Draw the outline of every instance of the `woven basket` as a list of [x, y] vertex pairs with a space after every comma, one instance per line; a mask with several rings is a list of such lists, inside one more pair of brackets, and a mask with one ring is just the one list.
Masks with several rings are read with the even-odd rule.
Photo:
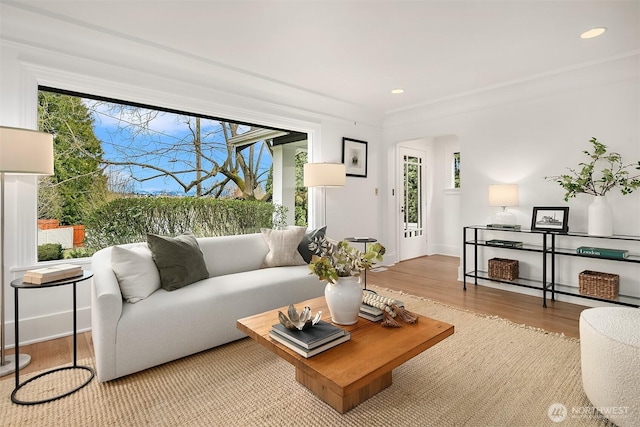
[[493, 258], [488, 261], [488, 274], [490, 278], [492, 278], [511, 281], [517, 279], [519, 275], [519, 261], [515, 260], [499, 258]]
[[579, 290], [580, 294], [598, 297], [605, 299], [614, 299], [618, 297], [619, 289], [619, 275], [594, 271], [586, 270], [579, 273]]

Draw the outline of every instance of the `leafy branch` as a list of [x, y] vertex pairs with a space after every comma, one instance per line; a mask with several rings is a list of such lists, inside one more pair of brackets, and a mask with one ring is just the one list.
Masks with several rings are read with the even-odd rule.
[[[621, 155], [616, 152], [607, 153], [607, 146], [597, 141], [596, 137], [592, 137], [589, 142], [593, 144], [593, 152], [584, 149], [583, 154], [589, 157], [590, 161], [578, 163], [579, 169], [568, 168], [569, 174], [545, 177], [545, 179], [556, 181], [566, 192], [564, 198], [565, 202], [581, 193], [597, 196], [603, 196], [612, 189], [619, 188], [623, 195], [629, 194], [640, 187], [640, 173], [632, 176], [627, 169], [633, 167], [640, 171], [640, 161], [635, 164], [624, 164]], [[601, 170], [596, 170], [597, 163], [604, 164]]]

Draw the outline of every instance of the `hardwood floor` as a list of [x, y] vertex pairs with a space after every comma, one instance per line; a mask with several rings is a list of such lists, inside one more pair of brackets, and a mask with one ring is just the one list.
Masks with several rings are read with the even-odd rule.
[[401, 262], [386, 271], [368, 274], [367, 283], [405, 292], [414, 295], [431, 299], [479, 313], [499, 316], [520, 324], [525, 324], [572, 337], [579, 337], [579, 318], [581, 311], [588, 307], [557, 301], [547, 301], [547, 308], [542, 307], [542, 298], [467, 283], [467, 291], [463, 290], [462, 282], [457, 280], [457, 271], [460, 258], [440, 255], [434, 255]]
[[[404, 261], [382, 272], [368, 274], [367, 283], [405, 292], [483, 314], [494, 315], [519, 323], [541, 328], [553, 332], [563, 333], [571, 337], [578, 337], [578, 325], [580, 312], [587, 307], [558, 301], [548, 301], [548, 307], [543, 309], [541, 298], [481, 286], [467, 285], [467, 292], [463, 291], [461, 282], [457, 281], [457, 271], [460, 258], [438, 255]], [[21, 347], [21, 351], [31, 355], [31, 363], [21, 373], [28, 373], [72, 363], [73, 340], [70, 336]], [[78, 360], [93, 356], [93, 348], [90, 331], [78, 335]], [[7, 375], [0, 380], [13, 380], [15, 375]], [[7, 354], [12, 354], [14, 350], [8, 350]]]

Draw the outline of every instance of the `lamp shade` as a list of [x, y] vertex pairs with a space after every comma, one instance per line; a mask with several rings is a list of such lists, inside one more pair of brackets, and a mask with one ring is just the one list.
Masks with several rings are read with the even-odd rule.
[[489, 185], [489, 205], [492, 206], [508, 207], [509, 206], [518, 206], [519, 203], [518, 186], [517, 184], [498, 184], [494, 185]]
[[53, 138], [51, 134], [31, 130], [7, 127], [0, 127], [0, 172], [15, 174], [24, 174], [53, 175], [54, 171], [53, 152]]
[[338, 163], [308, 163], [304, 165], [304, 187], [340, 187], [345, 185], [346, 181], [346, 169], [344, 164]]

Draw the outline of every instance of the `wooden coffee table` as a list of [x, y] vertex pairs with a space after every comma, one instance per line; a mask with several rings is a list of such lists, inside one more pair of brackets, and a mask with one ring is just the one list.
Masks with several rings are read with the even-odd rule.
[[[278, 309], [238, 320], [237, 328], [262, 345], [294, 366], [296, 380], [310, 390], [340, 413], [345, 413], [392, 384], [392, 370], [413, 357], [450, 336], [454, 333], [455, 326], [422, 316], [417, 323], [410, 325], [403, 323], [401, 328], [384, 328], [379, 324], [360, 318], [356, 324], [348, 326], [337, 325], [352, 333], [350, 340], [317, 355], [307, 359], [270, 338], [269, 333], [273, 324], [278, 323]], [[324, 296], [295, 304], [299, 311], [304, 306], [311, 307], [313, 314], [322, 309], [322, 319], [331, 322]], [[279, 309], [286, 314], [287, 306]]]

